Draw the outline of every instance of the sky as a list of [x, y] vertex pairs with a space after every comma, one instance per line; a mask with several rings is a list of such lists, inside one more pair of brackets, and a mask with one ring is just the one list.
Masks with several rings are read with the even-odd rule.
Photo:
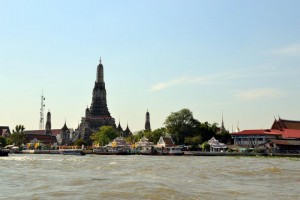
[[45, 113], [50, 110], [52, 117], [52, 128], [61, 128], [66, 121], [69, 128], [76, 128], [84, 115], [85, 109], [92, 102], [92, 92], [96, 78], [96, 70], [101, 56], [104, 67], [104, 77], [106, 85], [108, 108], [113, 118], [125, 128], [127, 123], [132, 132], [144, 129], [146, 111], [149, 109], [152, 129], [163, 127], [165, 119], [173, 112], [186, 108], [192, 111], [195, 118], [202, 122], [216, 123], [221, 124], [223, 114], [225, 127], [230, 131], [235, 130], [238, 125], [240, 129], [251, 129], [270, 128], [275, 118], [300, 120], [300, 22], [300, 0], [254, 0], [250, 1], [228, 0], [205, 1], [201, 0], [112, 0], [108, 1], [96, 0], [83, 1], [77, 0], [25, 0], [0, 0], [0, 87], [1, 91], [0, 106], [0, 126], [8, 125], [12, 129], [20, 123], [28, 130], [38, 129], [40, 113], [42, 90], [45, 97]]

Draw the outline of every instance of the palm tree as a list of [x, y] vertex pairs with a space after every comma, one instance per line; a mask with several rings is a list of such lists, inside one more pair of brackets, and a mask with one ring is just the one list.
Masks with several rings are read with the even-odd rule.
[[15, 126], [16, 131], [14, 130], [13, 129], [13, 133], [23, 133], [23, 132], [25, 129], [26, 128], [22, 125], [16, 125], [16, 128]]

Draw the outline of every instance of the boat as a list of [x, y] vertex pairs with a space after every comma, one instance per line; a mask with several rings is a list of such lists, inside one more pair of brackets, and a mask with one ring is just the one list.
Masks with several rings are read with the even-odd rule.
[[158, 154], [156, 150], [155, 150], [153, 146], [151, 147], [141, 147], [137, 148], [137, 149], [136, 153], [140, 155], [156, 155]]
[[83, 150], [84, 149], [59, 149], [59, 153], [63, 154], [64, 155], [85, 155], [85, 154]]
[[183, 155], [182, 147], [177, 146], [173, 146], [171, 147], [166, 147], [158, 148], [156, 149], [159, 155], [170, 155], [168, 156], [175, 155]]
[[60, 153], [64, 155], [85, 155], [84, 151], [81, 149], [59, 149], [59, 153]]
[[10, 151], [3, 150], [5, 149], [0, 149], [0, 157], [8, 156], [9, 152]]
[[93, 149], [93, 153], [99, 155], [129, 155], [130, 153], [130, 149], [128, 148], [113, 148], [105, 147], [101, 147], [99, 148], [95, 148]]

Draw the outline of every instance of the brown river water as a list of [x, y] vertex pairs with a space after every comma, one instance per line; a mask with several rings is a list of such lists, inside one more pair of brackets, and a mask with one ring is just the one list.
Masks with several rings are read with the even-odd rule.
[[127, 199], [223, 199], [300, 199], [300, 159], [294, 158], [237, 157], [207, 157], [169, 156], [143, 156], [139, 155], [119, 156], [88, 155], [84, 156], [58, 155], [35, 155], [15, 154], [8, 157], [0, 157], [0, 199]]

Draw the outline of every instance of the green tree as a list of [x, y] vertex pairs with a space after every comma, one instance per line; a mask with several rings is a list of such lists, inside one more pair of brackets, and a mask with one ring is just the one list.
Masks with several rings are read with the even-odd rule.
[[89, 137], [94, 141], [94, 143], [101, 145], [102, 146], [103, 146], [107, 144], [118, 136], [118, 134], [116, 130], [111, 126], [103, 126], [101, 127], [100, 127], [99, 131], [96, 132]]
[[156, 129], [152, 131], [148, 131], [144, 133], [144, 136], [148, 138], [149, 140], [150, 141], [154, 143], [155, 144], [157, 143], [161, 136], [166, 136], [166, 134], [167, 136], [166, 131], [167, 133], [166, 128], [159, 128], [157, 129]]
[[81, 147], [82, 145], [87, 146], [87, 142], [85, 141], [81, 138], [77, 140], [74, 142], [74, 145], [79, 146]]
[[13, 143], [12, 139], [10, 138], [6, 138], [6, 145], [12, 145]]
[[185, 137], [184, 143], [188, 145], [191, 145], [193, 147], [198, 147], [199, 145], [200, 143], [201, 145], [202, 139], [200, 135], [192, 137]]
[[231, 135], [229, 132], [230, 131], [222, 131], [222, 132], [215, 135], [215, 138], [220, 142], [227, 144], [232, 144], [232, 140]]
[[5, 138], [2, 136], [0, 136], [0, 147], [5, 147], [7, 143], [6, 142], [6, 138]]
[[16, 125], [15, 130], [11, 131], [14, 133], [23, 133], [25, 129], [26, 128], [22, 125]]
[[173, 139], [176, 144], [183, 144], [184, 142], [185, 137], [192, 137], [196, 135], [199, 129], [200, 123], [198, 120], [194, 119], [192, 112], [188, 109], [183, 109], [179, 111], [171, 113], [167, 118], [164, 123], [166, 127], [167, 131], [171, 135]]
[[202, 151], [210, 151], [210, 146], [208, 142], [207, 141], [205, 142], [201, 145], [202, 149]]
[[200, 128], [199, 127], [200, 134], [202, 138], [203, 143], [204, 142], [209, 140], [216, 135], [216, 134], [218, 130], [218, 125], [215, 123], [212, 124], [212, 125], [207, 122], [203, 122], [205, 123], [201, 123]]
[[16, 125], [15, 130], [11, 131], [13, 132], [10, 136], [10, 138], [15, 145], [20, 146], [23, 144], [25, 144], [27, 139], [26, 136], [23, 131], [25, 130], [25, 127], [22, 125]]

